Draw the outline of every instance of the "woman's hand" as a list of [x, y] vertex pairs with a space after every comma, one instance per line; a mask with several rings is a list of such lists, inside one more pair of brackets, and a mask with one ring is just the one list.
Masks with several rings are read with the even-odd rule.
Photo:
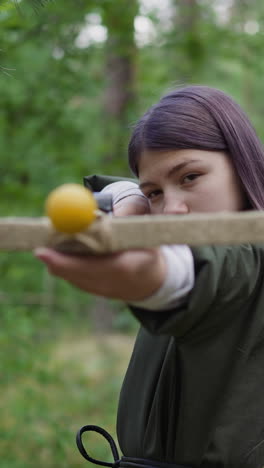
[[114, 254], [96, 256], [92, 255], [81, 257], [62, 254], [47, 248], [38, 248], [35, 252], [36, 257], [45, 263], [50, 273], [56, 276], [60, 277], [69, 282], [76, 287], [93, 294], [110, 298], [120, 299], [126, 302], [140, 301], [152, 295], [160, 287], [164, 280], [166, 272], [165, 261], [159, 249], [141, 250], [119, 252]]
[[140, 215], [149, 214], [150, 212], [150, 208], [149, 203], [147, 198], [142, 196], [136, 195], [131, 195], [129, 196], [124, 198], [119, 201], [115, 204], [114, 205], [114, 215], [117, 216], [121, 216]]
[[144, 195], [139, 188], [137, 183], [129, 181], [118, 181], [108, 185], [103, 189], [101, 193], [107, 193], [112, 195], [113, 202], [114, 208], [114, 215], [118, 216], [141, 215], [150, 213], [150, 207], [149, 200]]
[[[54, 275], [62, 278], [78, 288], [93, 294], [106, 297], [119, 299], [127, 302], [132, 301], [140, 301], [152, 295], [160, 287], [164, 280], [166, 272], [165, 261], [159, 249], [137, 250], [125, 251], [107, 255], [87, 255], [82, 257], [62, 254], [52, 249], [44, 248], [40, 248], [35, 251], [35, 256], [45, 263], [50, 273]], [[124, 216], [145, 214], [149, 214], [149, 204], [147, 198], [140, 195], [133, 194], [119, 200], [114, 206], [114, 216]]]

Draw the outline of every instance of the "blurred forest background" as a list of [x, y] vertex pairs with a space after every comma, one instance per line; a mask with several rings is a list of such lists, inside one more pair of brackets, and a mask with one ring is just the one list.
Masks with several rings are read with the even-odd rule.
[[[264, 140], [264, 79], [264, 2], [260, 0], [30, 0], [2, 1], [0, 5], [0, 132], [1, 216], [42, 216], [44, 201], [50, 190], [65, 182], [81, 182], [84, 175], [99, 173], [127, 176], [126, 150], [131, 127], [138, 117], [163, 94], [176, 86], [194, 83], [218, 87], [232, 95], [249, 114], [261, 139]], [[103, 425], [115, 435], [115, 416], [119, 390], [138, 325], [122, 304], [91, 297], [48, 275], [30, 253], [0, 252], [1, 283], [0, 288], [0, 388], [1, 392], [0, 447], [1, 468], [44, 468], [82, 467], [85, 463], [75, 448], [75, 432], [82, 425], [89, 423]], [[109, 457], [103, 440], [90, 439], [94, 456]]]

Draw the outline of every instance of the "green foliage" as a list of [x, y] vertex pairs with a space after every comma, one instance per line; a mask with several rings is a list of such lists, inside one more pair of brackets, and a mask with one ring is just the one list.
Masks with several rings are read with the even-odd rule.
[[90, 328], [88, 310], [93, 300], [81, 291], [75, 290], [62, 281], [49, 278], [43, 267], [30, 255], [26, 253], [7, 253], [1, 255], [0, 269], [2, 277], [0, 295], [1, 308], [0, 325], [0, 369], [1, 381], [9, 383], [28, 372], [33, 373], [41, 366], [45, 358], [44, 353], [40, 362], [34, 350], [44, 343], [48, 343], [63, 333], [63, 329], [74, 329], [82, 322], [83, 328], [88, 332]]
[[[115, 417], [118, 393], [132, 343], [128, 338], [126, 343], [121, 337], [115, 336], [112, 340], [90, 337], [86, 334], [85, 338], [80, 339], [80, 333], [76, 336], [50, 343], [49, 353], [46, 346], [42, 343], [35, 347], [34, 359], [37, 365], [34, 370], [27, 369], [12, 382], [1, 383], [1, 401], [0, 405], [1, 417], [1, 465], [5, 468], [33, 468], [37, 465], [52, 468], [73, 466], [82, 467], [84, 462], [75, 445], [75, 434], [80, 427], [89, 423], [100, 423], [114, 435], [115, 431]], [[112, 461], [108, 445], [101, 437], [84, 437], [85, 444], [92, 452], [93, 456], [106, 460]], [[52, 353], [52, 363], [49, 358]], [[122, 354], [118, 351], [122, 348]]]
[[[216, 8], [219, 2], [208, 0], [199, 1], [171, 0], [169, 19], [161, 21], [158, 10], [153, 9], [145, 14], [140, 1], [134, 0], [124, 4], [123, 0], [52, 0], [0, 1], [0, 176], [1, 216], [43, 216], [44, 200], [51, 189], [64, 182], [81, 182], [84, 175], [95, 173], [107, 173], [115, 175], [128, 175], [126, 152], [130, 128], [141, 114], [165, 92], [176, 86], [192, 83], [201, 83], [221, 88], [239, 101], [253, 121], [260, 136], [264, 140], [263, 120], [264, 106], [262, 98], [264, 64], [262, 59], [264, 16], [264, 3], [259, 0], [248, 2], [233, 0], [232, 5], [222, 16]], [[1, 252], [0, 257], [1, 287], [0, 345], [1, 405], [1, 467], [6, 468], [56, 467], [83, 466], [74, 444], [74, 434], [78, 427], [89, 422], [105, 425], [114, 433], [114, 425], [117, 395], [120, 385], [120, 374], [115, 371], [121, 353], [114, 354], [102, 344], [100, 353], [105, 355], [106, 361], [98, 359], [96, 351], [86, 355], [84, 361], [101, 372], [90, 377], [83, 370], [83, 359], [71, 360], [75, 347], [73, 336], [87, 335], [93, 328], [90, 311], [94, 299], [61, 281], [49, 278], [40, 264], [29, 253]], [[136, 47], [134, 40], [134, 18], [137, 14], [147, 15], [155, 32], [151, 40]], [[137, 324], [118, 303], [113, 326], [116, 330], [136, 332]], [[93, 26], [107, 28], [106, 41], [96, 43]], [[67, 358], [62, 362], [57, 360], [57, 346], [63, 341], [68, 349]], [[78, 39], [88, 25], [91, 43], [81, 48]], [[115, 96], [112, 103], [124, 99], [123, 107], [111, 109], [106, 98]], [[96, 455], [106, 456], [99, 447], [103, 443], [94, 440]]]

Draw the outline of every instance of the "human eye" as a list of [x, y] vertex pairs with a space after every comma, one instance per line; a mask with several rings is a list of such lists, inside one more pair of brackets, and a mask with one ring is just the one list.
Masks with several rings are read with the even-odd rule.
[[184, 175], [181, 181], [181, 183], [185, 184], [189, 184], [196, 180], [197, 178], [201, 176], [201, 174], [195, 173], [190, 173], [185, 175]]
[[145, 195], [150, 201], [154, 201], [161, 193], [161, 190], [157, 189], [155, 190], [153, 190], [145, 194]]

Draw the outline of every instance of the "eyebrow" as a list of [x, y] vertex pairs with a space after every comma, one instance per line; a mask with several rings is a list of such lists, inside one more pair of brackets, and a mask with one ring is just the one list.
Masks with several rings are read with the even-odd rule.
[[[178, 172], [185, 167], [193, 163], [199, 163], [202, 161], [198, 160], [189, 160], [176, 165], [169, 169], [169, 170], [166, 174], [165, 172], [165, 177], [168, 178], [172, 176], [174, 174]], [[150, 181], [146, 181], [139, 185], [139, 187], [141, 190], [146, 187], [149, 186], [155, 185], [155, 182]]]

